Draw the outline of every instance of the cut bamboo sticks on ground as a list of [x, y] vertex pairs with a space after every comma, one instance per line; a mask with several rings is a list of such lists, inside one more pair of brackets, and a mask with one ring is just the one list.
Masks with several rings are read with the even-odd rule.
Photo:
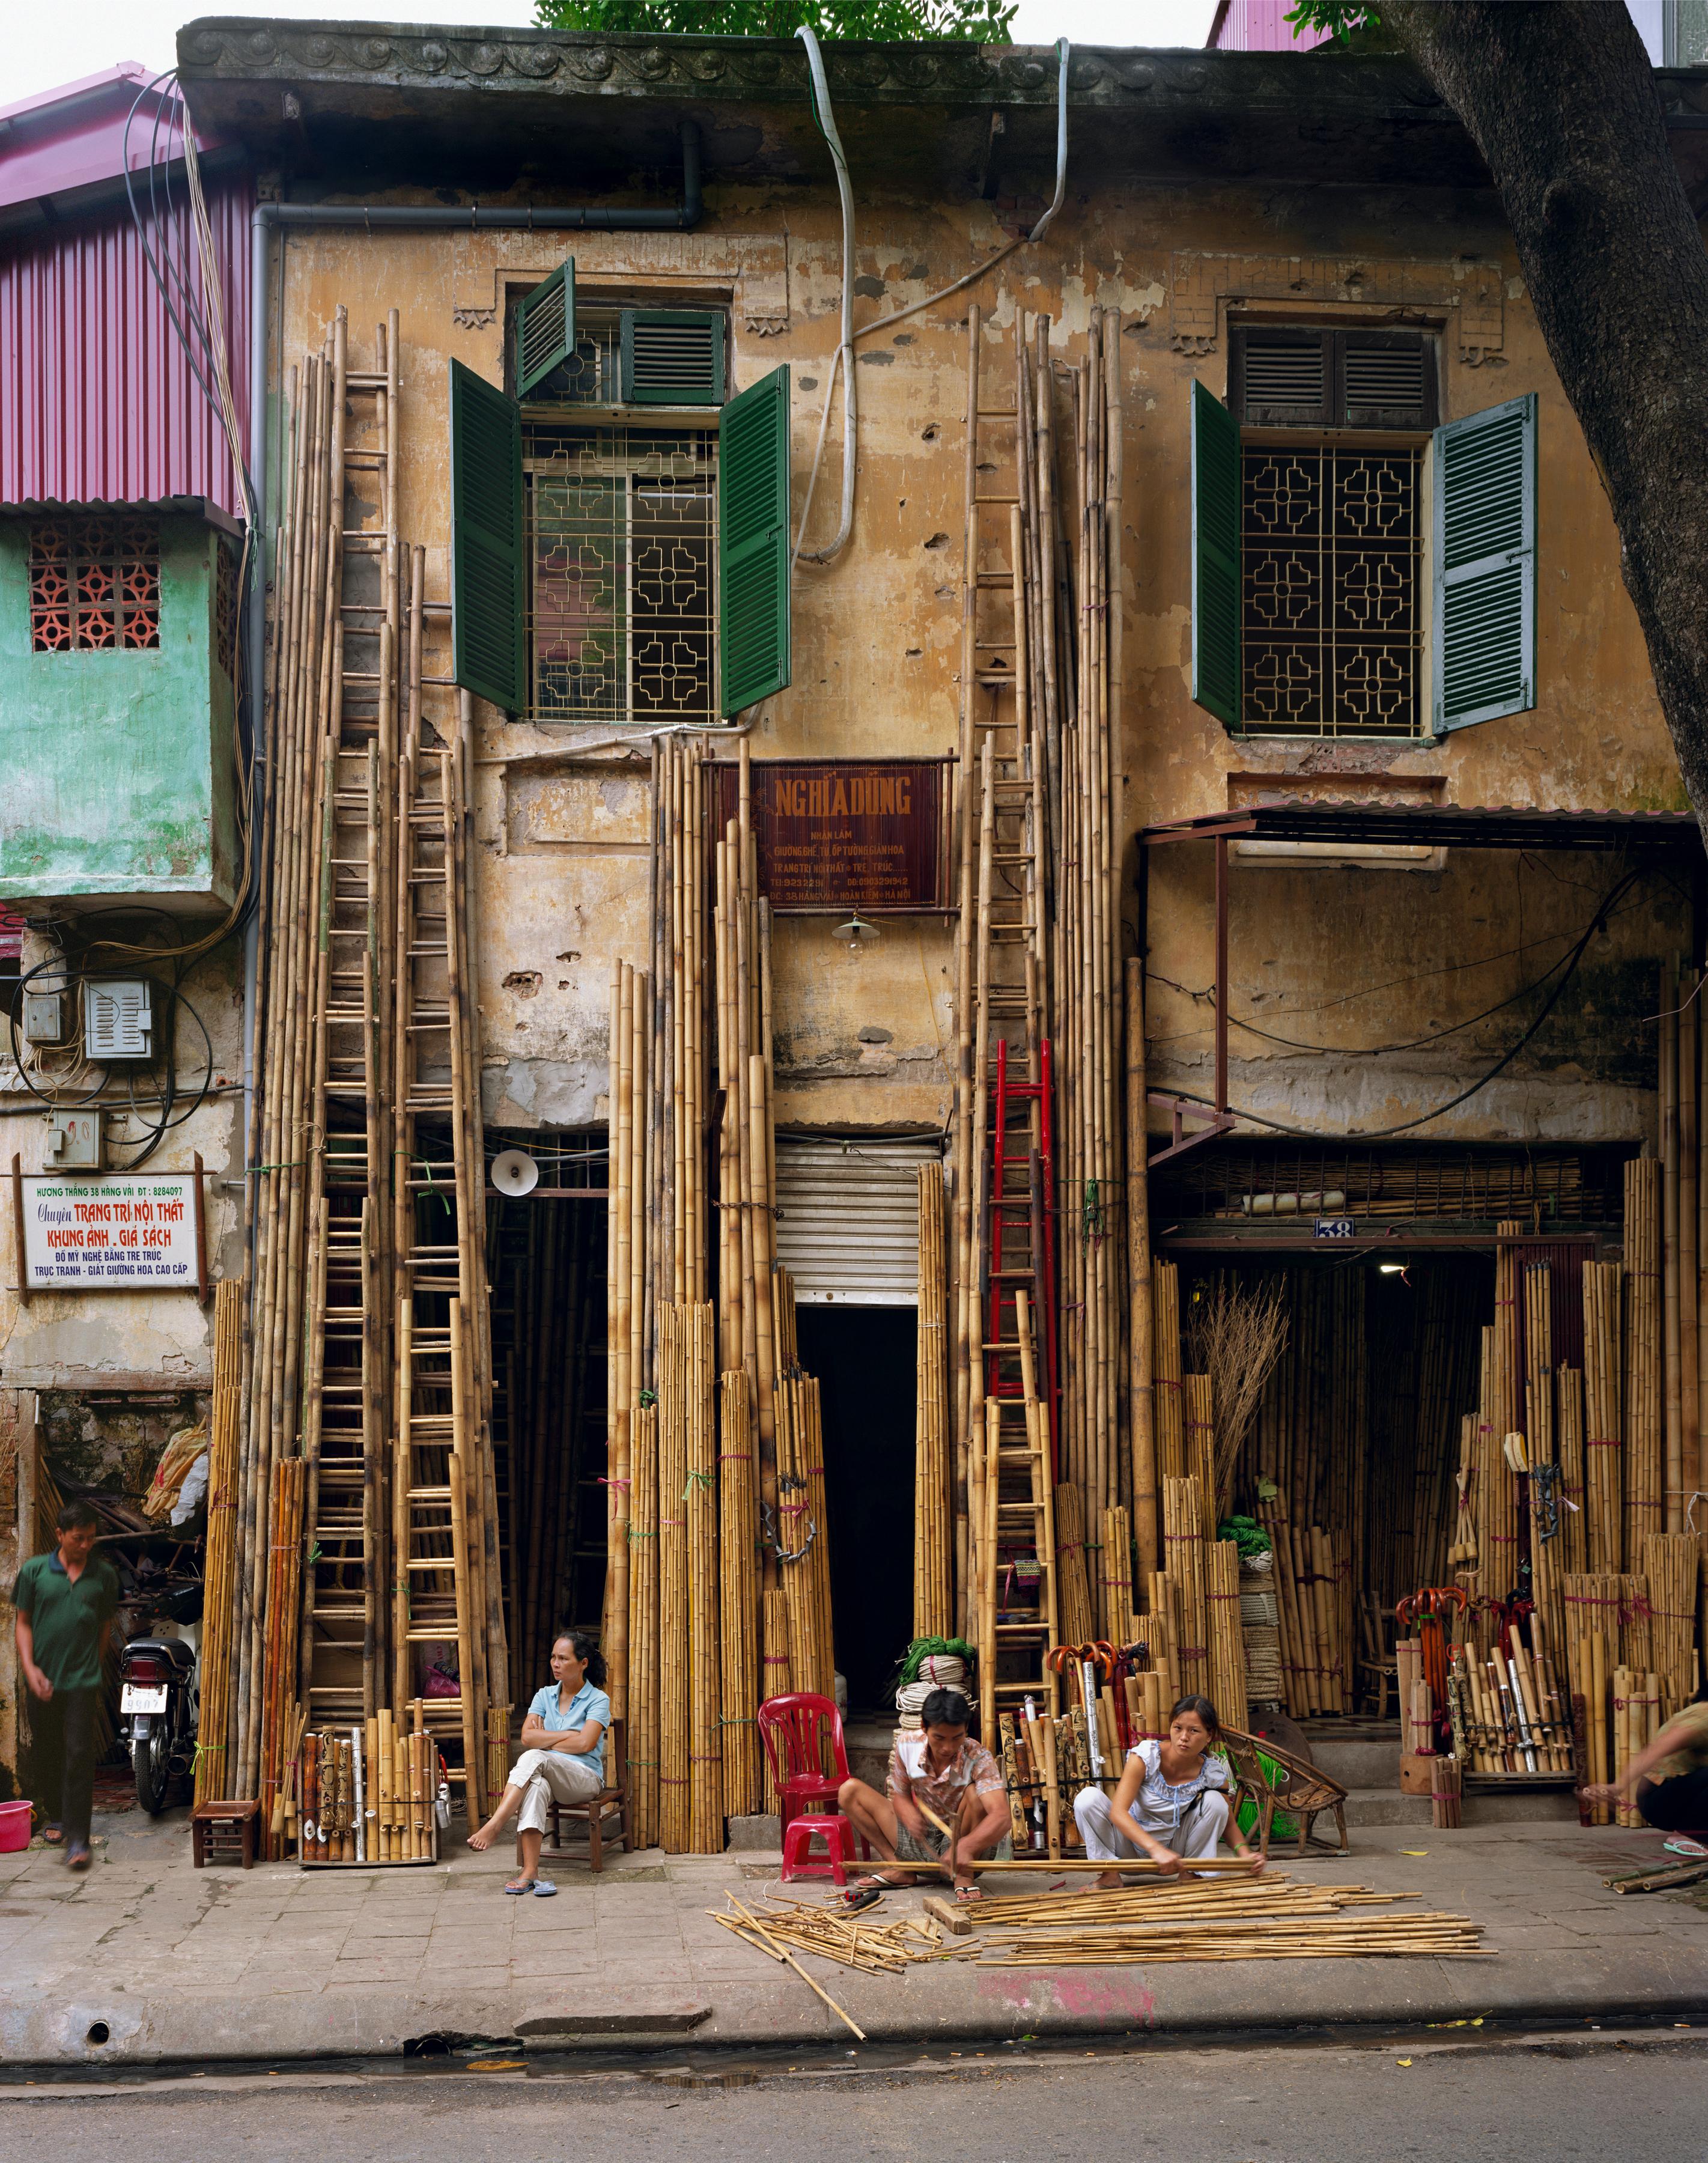
[[975, 1963], [979, 1966], [1050, 1967], [1374, 1956], [1495, 1957], [1494, 1949], [1480, 1945], [1480, 1927], [1461, 1916], [1445, 1913], [1403, 1916], [1302, 1916], [1109, 1930], [1040, 1930], [1001, 1945], [985, 1940], [988, 1949]]

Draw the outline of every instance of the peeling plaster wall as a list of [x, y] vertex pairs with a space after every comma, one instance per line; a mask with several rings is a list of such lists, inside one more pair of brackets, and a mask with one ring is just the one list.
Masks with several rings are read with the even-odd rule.
[[[1123, 312], [1125, 386], [1124, 840], [1142, 824], [1216, 810], [1280, 775], [1469, 804], [1678, 809], [1684, 799], [1619, 567], [1611, 519], [1486, 194], [1358, 186], [1099, 182], [1079, 170], [1046, 245], [1016, 254], [984, 285], [859, 345], [859, 501], [852, 544], [836, 565], [796, 567], [792, 689], [760, 710], [750, 739], [754, 757], [942, 753], [956, 742], [967, 299], [976, 296], [1005, 351], [1018, 306], [1050, 313], [1056, 354], [1074, 359], [1093, 304]], [[1225, 312], [1209, 351], [1176, 350], [1171, 335], [1171, 280], [1191, 254], [1257, 251], [1356, 265], [1502, 260], [1502, 338], [1471, 365], [1451, 308], [1300, 307], [1300, 316], [1440, 325], [1443, 418], [1536, 390], [1541, 401], [1538, 709], [1428, 745], [1234, 739], [1190, 700], [1189, 392], [1194, 377], [1225, 390]], [[1274, 1118], [1340, 1131], [1410, 1118], [1441, 1102], [1512, 1040], [1517, 1009], [1380, 1062], [1367, 1048], [1439, 1033], [1507, 998], [1565, 950], [1612, 875], [1605, 858], [1454, 855], [1428, 874], [1236, 867], [1231, 885], [1232, 1012], [1322, 1052], [1234, 1034], [1233, 1096]], [[427, 546], [429, 597], [447, 593], [446, 361], [451, 355], [499, 381], [504, 288], [532, 282], [573, 251], [585, 292], [726, 303], [732, 314], [732, 391], [786, 360], [793, 369], [797, 516], [836, 340], [840, 270], [834, 196], [826, 184], [719, 184], [715, 171], [691, 261], [677, 235], [293, 233], [280, 349], [288, 363], [313, 345], [341, 301], [359, 354], [389, 305], [402, 314], [402, 532]], [[485, 1117], [504, 1127], [595, 1125], [605, 1119], [608, 984], [612, 958], [647, 959], [647, 762], [574, 731], [513, 725], [476, 706], [478, 877]], [[931, 919], [890, 923], [876, 952], [846, 957], [814, 919], [779, 922], [774, 962], [779, 1118], [807, 1127], [933, 1128], [952, 1097], [951, 930]], [[1649, 1129], [1656, 960], [1681, 940], [1684, 897], [1643, 888], [1595, 949], [1536, 1050], [1422, 1137], [1634, 1139]], [[921, 298], [1005, 242], [1033, 207], [895, 197], [868, 158], [857, 173], [860, 316]], [[1208, 851], [1158, 851], [1149, 897], [1152, 1083], [1203, 1092], [1213, 961]], [[833, 416], [807, 545], [829, 535], [840, 478], [840, 421]], [[986, 380], [1003, 395], [1003, 359]]]

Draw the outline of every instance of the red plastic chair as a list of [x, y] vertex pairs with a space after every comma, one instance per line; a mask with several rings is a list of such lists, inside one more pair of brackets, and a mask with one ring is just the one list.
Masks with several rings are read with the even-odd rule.
[[[810, 1693], [794, 1693], [768, 1699], [758, 1708], [757, 1719], [761, 1736], [780, 1800], [783, 1830], [795, 1816], [813, 1813], [828, 1804], [833, 1815], [839, 1790], [850, 1776], [841, 1715], [833, 1700]], [[832, 1768], [828, 1775], [823, 1771], [823, 1732], [827, 1727]]]

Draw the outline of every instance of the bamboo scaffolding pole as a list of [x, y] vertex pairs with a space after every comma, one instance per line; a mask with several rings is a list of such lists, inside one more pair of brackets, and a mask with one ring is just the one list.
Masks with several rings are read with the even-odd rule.
[[946, 1354], [946, 1269], [943, 1171], [940, 1162], [919, 1166], [913, 1630], [914, 1637], [946, 1637], [951, 1634], [953, 1584], [953, 1529]]
[[750, 1379], [744, 1368], [721, 1375], [718, 1495], [722, 1700], [723, 1814], [728, 1818], [757, 1813], [761, 1801], [761, 1755], [755, 1715], [761, 1696], [759, 1546], [757, 1452]]

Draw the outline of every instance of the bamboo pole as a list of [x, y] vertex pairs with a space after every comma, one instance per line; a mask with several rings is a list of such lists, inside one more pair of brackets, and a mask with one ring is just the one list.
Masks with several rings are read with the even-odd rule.
[[952, 1634], [952, 1516], [946, 1359], [946, 1270], [943, 1173], [940, 1163], [933, 1162], [919, 1168], [919, 1234], [913, 1630], [915, 1637], [940, 1637]]

